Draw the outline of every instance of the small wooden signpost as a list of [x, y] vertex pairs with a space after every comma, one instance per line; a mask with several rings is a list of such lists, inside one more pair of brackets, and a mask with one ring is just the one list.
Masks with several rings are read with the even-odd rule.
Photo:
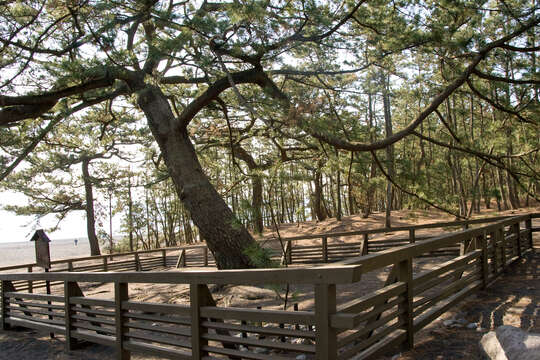
[[[51, 267], [49, 242], [51, 241], [45, 233], [43, 229], [38, 229], [34, 234], [30, 240], [35, 242], [35, 249], [36, 265], [43, 268], [45, 272], [48, 272]], [[50, 283], [47, 279], [46, 284], [46, 292], [48, 295], [51, 294]], [[50, 333], [50, 337], [54, 339], [54, 333]], [[48, 311], [50, 312], [53, 310], [49, 307]], [[49, 320], [53, 317], [49, 315]], [[49, 301], [46, 303], [51, 304], [51, 302]]]
[[51, 268], [50, 259], [50, 251], [49, 246], [50, 240], [43, 230], [40, 229], [35, 232], [30, 241], [35, 241], [35, 249], [36, 265], [43, 268], [47, 271]]

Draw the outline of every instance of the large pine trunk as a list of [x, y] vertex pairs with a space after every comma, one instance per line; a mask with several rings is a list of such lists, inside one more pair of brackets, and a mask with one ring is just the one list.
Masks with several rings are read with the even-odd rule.
[[147, 87], [139, 93], [138, 103], [145, 114], [150, 128], [161, 150], [163, 157], [180, 199], [189, 211], [193, 221], [199, 229], [202, 237], [206, 240], [208, 247], [214, 256], [218, 269], [246, 268], [253, 266], [246, 253], [246, 249], [257, 244], [246, 229], [236, 218], [233, 213], [215, 189], [203, 171], [186, 128], [179, 125], [172, 112], [164, 94], [157, 87]]

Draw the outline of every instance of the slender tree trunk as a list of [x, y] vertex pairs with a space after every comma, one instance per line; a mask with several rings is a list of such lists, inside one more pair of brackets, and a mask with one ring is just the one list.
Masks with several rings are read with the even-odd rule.
[[85, 196], [86, 206], [85, 206], [87, 222], [87, 233], [89, 241], [91, 255], [101, 255], [99, 246], [99, 242], [96, 235], [95, 224], [94, 206], [93, 189], [91, 178], [89, 174], [89, 166], [90, 160], [85, 158], [82, 162], [82, 170], [83, 180], [85, 188]]
[[500, 196], [501, 196], [504, 209], [504, 210], [508, 210], [509, 209], [507, 197], [504, 185], [503, 176], [500, 168], [497, 168], [498, 181]]
[[[385, 132], [386, 137], [390, 137], [393, 133], [390, 106], [390, 100], [388, 90], [388, 83], [389, 82], [385, 81], [383, 95], [383, 103], [385, 123]], [[385, 226], [390, 228], [391, 224], [391, 212], [393, 201], [393, 189], [391, 181], [387, 181], [386, 194]], [[386, 148], [387, 162], [388, 174], [390, 178], [395, 179], [394, 154], [394, 148], [392, 144]]]
[[130, 252], [134, 252], [133, 235], [133, 204], [131, 186], [132, 188], [131, 181], [131, 174], [130, 172], [128, 179], [128, 215], [129, 237], [129, 244]]
[[348, 169], [347, 180], [348, 197], [349, 209], [349, 215], [352, 215], [356, 213], [355, 199], [354, 197], [353, 190], [352, 171], [354, 156], [354, 152], [350, 152], [350, 160]]
[[[367, 218], [371, 214], [373, 207], [375, 195], [375, 186], [370, 182], [375, 178], [377, 169], [377, 165], [372, 155], [371, 159], [370, 172], [368, 180], [368, 185], [366, 191], [366, 201], [363, 207], [362, 212], [362, 218]], [[374, 118], [373, 105], [372, 94], [368, 92], [368, 129], [370, 136], [370, 141], [373, 142], [375, 137], [374, 136], [373, 128], [374, 124]]]
[[252, 196], [253, 194], [252, 204], [254, 219], [254, 228], [255, 232], [259, 234], [262, 233], [264, 228], [262, 215], [263, 197], [263, 185], [261, 177], [258, 175], [252, 177]]
[[315, 210], [315, 214], [318, 221], [324, 221], [327, 217], [326, 213], [323, 209], [322, 202], [322, 198], [323, 194], [322, 187], [321, 173], [319, 169], [315, 170], [314, 183], [314, 187], [313, 200]]
[[219, 269], [246, 268], [254, 266], [246, 253], [247, 248], [257, 247], [257, 243], [236, 217], [212, 185], [203, 171], [189, 137], [186, 127], [180, 124], [173, 114], [166, 98], [158, 87], [148, 86], [138, 94], [138, 104], [145, 114], [150, 128], [161, 150], [163, 157], [175, 186], [180, 199], [189, 211], [193, 220], [216, 260], [216, 264]]
[[339, 153], [336, 149], [336, 158], [338, 165], [337, 169], [336, 186], [336, 217], [337, 221], [341, 221], [342, 220], [343, 212], [342, 206], [341, 189], [341, 173], [339, 165]]

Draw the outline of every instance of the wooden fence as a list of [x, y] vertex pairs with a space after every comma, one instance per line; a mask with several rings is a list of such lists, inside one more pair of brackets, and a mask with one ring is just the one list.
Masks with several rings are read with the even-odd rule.
[[[75, 349], [78, 341], [83, 340], [115, 347], [118, 359], [128, 359], [133, 352], [178, 359], [207, 359], [227, 357], [234, 359], [286, 359], [299, 354], [306, 354], [308, 358], [329, 359], [370, 358], [399, 346], [410, 348], [414, 345], [414, 334], [475, 290], [486, 287], [509, 265], [531, 250], [533, 239], [532, 219], [540, 216], [540, 213], [506, 218], [495, 223], [344, 260], [340, 262], [313, 267], [298, 267], [274, 269], [209, 271], [84, 273], [68, 272], [1, 274], [2, 329], [19, 326], [65, 335], [67, 350]], [[257, 285], [280, 284], [312, 284], [313, 307], [302, 311], [266, 310], [249, 307], [217, 307], [206, 284], [236, 284]], [[149, 303], [130, 300], [129, 285], [134, 283], [190, 284], [189, 305]], [[388, 275], [381, 288], [367, 294], [360, 293], [351, 301], [342, 301], [339, 288], [359, 282], [373, 272]], [[460, 248], [457, 256], [426, 270], [413, 270], [419, 257], [450, 247]], [[79, 283], [114, 283], [114, 295], [111, 300], [85, 297]], [[23, 290], [25, 282], [49, 281], [63, 283], [63, 290], [52, 296]]]
[[[285, 249], [285, 257], [278, 239], [260, 240], [261, 245], [269, 249], [272, 259], [290, 264], [308, 264], [333, 262], [381, 251], [391, 248], [429, 239], [434, 235], [421, 234], [423, 230], [434, 229], [440, 229], [444, 231], [450, 231], [462, 228], [466, 229], [472, 226], [495, 222], [509, 218], [508, 216], [479, 219], [384, 228], [343, 232], [334, 232], [283, 238], [282, 242]], [[51, 272], [74, 271], [78, 272], [101, 271], [147, 271], [172, 267], [215, 267], [215, 260], [205, 244], [201, 244], [112, 254], [74, 258], [51, 261], [52, 268]], [[29, 263], [4, 267], [0, 267], [0, 273], [13, 272], [38, 272], [43, 271], [34, 263]], [[455, 255], [459, 253], [459, 245], [434, 250], [429, 256], [446, 255]], [[37, 289], [45, 286], [44, 282], [35, 282], [32, 287]], [[400, 234], [389, 238], [373, 238], [385, 234]]]

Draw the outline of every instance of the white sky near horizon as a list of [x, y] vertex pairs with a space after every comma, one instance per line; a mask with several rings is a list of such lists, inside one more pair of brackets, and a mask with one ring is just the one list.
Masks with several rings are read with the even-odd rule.
[[[45, 229], [50, 228], [56, 225], [57, 221], [54, 215], [49, 215], [41, 219], [39, 224], [36, 228], [36, 220], [34, 216], [20, 216], [2, 209], [3, 206], [9, 204], [25, 204], [26, 199], [24, 195], [9, 191], [0, 191], [0, 243], [20, 242], [29, 241], [35, 230], [41, 228]], [[83, 211], [73, 211], [61, 222], [57, 231], [47, 233], [51, 240], [57, 240], [79, 238], [87, 239], [86, 218]], [[117, 216], [113, 218], [113, 237], [119, 234], [119, 218]], [[108, 231], [108, 218], [104, 220], [104, 230]]]
[[[25, 204], [25, 196], [9, 191], [0, 191], [0, 243], [29, 241], [30, 237], [37, 228], [46, 228], [54, 226], [56, 222], [54, 215], [41, 219], [39, 227], [34, 227], [36, 222], [34, 216], [20, 216], [2, 209], [2, 206], [8, 204]], [[79, 238], [86, 237], [86, 223], [83, 212], [72, 212], [61, 224], [58, 231], [48, 233], [49, 237], [53, 239]]]

